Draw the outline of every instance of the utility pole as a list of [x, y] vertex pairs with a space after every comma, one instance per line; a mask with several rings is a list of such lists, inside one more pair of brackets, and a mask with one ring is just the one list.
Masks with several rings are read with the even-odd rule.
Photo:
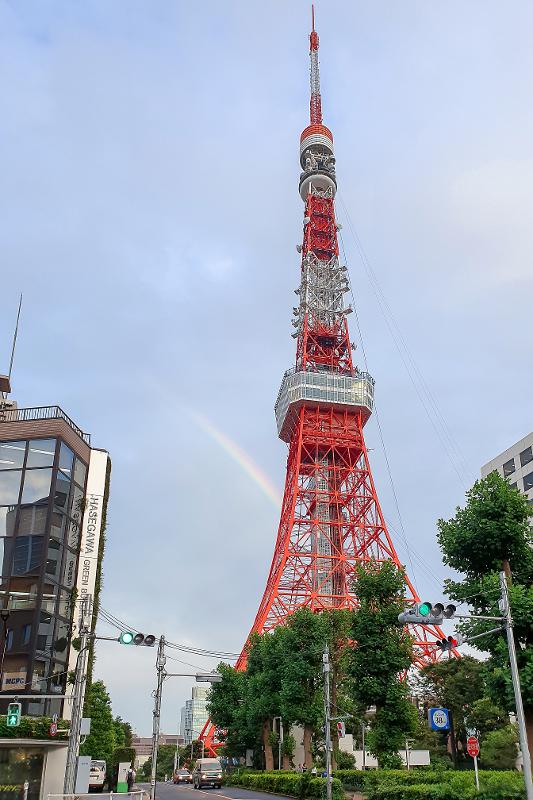
[[80, 641], [80, 647], [77, 658], [75, 672], [75, 678], [71, 719], [64, 784], [64, 794], [74, 794], [80, 741], [80, 733], [85, 689], [87, 657], [90, 638], [91, 602], [91, 596], [88, 595], [80, 601], [80, 621], [79, 625]]
[[501, 601], [502, 611], [504, 617], [514, 695], [519, 733], [520, 748], [522, 752], [523, 768], [527, 800], [533, 800], [533, 785], [530, 754], [528, 745], [526, 724], [522, 700], [513, 630], [513, 625], [508, 593], [508, 587], [505, 572], [501, 570], [500, 575]]
[[165, 637], [161, 636], [159, 640], [156, 663], [157, 681], [157, 687], [155, 691], [155, 701], [153, 715], [152, 755], [151, 781], [150, 794], [150, 800], [155, 800], [156, 792], [156, 780], [157, 760], [160, 726], [160, 713], [163, 683], [165, 676], [165, 667], [166, 659], [164, 653], [165, 641]]
[[324, 650], [323, 657], [324, 691], [324, 706], [325, 728], [326, 764], [326, 778], [327, 782], [326, 789], [326, 796], [327, 800], [332, 800], [332, 785], [331, 762], [331, 734], [330, 711], [330, 683], [329, 679], [330, 669], [328, 644], [326, 643]]

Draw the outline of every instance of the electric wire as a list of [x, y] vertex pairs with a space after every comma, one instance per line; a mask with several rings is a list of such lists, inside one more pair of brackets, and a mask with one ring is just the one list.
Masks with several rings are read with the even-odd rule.
[[[381, 444], [385, 459], [389, 479], [400, 526], [402, 538], [405, 544], [411, 567], [412, 573], [412, 578], [415, 589], [418, 595], [418, 589], [416, 581], [416, 575], [411, 555], [411, 551], [406, 536], [398, 499], [387, 452], [378, 412], [377, 405], [374, 400], [374, 411]], [[350, 291], [361, 348], [366, 371], [368, 372], [368, 363], [357, 306], [351, 284], [351, 280], [349, 280]], [[339, 235], [345, 263], [347, 264], [346, 252], [342, 235], [339, 230]]]
[[[165, 647], [178, 650], [182, 652], [194, 654], [202, 657], [219, 658], [226, 658], [229, 660], [237, 660], [240, 655], [224, 651], [211, 650], [189, 646], [169, 641], [165, 641]], [[136, 633], [142, 632], [132, 626], [129, 625], [101, 606], [100, 607], [100, 613], [108, 623], [120, 630], [130, 630]]]
[[[466, 477], [471, 471], [466, 460], [421, 372], [413, 357], [381, 287], [360, 240], [341, 195], [339, 193], [339, 199], [342, 206], [360, 258], [374, 293], [385, 322], [411, 382], [429, 420], [463, 488], [467, 486]], [[426, 399], [422, 396], [422, 392], [426, 394]]]

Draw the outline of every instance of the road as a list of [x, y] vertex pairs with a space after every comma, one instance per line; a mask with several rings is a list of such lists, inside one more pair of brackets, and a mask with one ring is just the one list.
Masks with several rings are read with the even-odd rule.
[[[210, 789], [194, 790], [191, 785], [175, 785], [171, 783], [158, 782], [156, 790], [156, 796], [157, 800], [273, 800], [277, 797], [284, 797], [284, 796], [244, 789], [238, 787], [230, 786], [219, 789]], [[150, 788], [149, 784], [135, 784], [134, 790], [141, 788], [149, 792]]]

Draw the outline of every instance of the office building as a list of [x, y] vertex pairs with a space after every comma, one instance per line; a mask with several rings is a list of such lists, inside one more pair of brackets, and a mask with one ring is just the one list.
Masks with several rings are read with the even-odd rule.
[[533, 505], [533, 432], [532, 432], [481, 467], [481, 476], [486, 477], [490, 472], [497, 470], [512, 486], [517, 488], [527, 496], [530, 504]]
[[0, 375], [0, 558], [1, 568], [0, 599], [2, 655], [0, 666], [0, 708], [5, 708], [7, 701], [2, 702], [2, 694], [15, 692], [21, 697], [23, 714], [70, 716], [70, 705], [59, 698], [35, 698], [24, 700], [25, 695], [63, 695], [67, 687], [67, 673], [74, 668], [77, 654], [70, 644], [76, 633], [80, 600], [88, 596], [93, 597], [102, 554], [101, 530], [106, 511], [110, 464], [108, 452], [92, 447], [89, 434], [84, 433], [60, 407], [20, 408], [6, 397], [10, 390], [8, 379]]
[[[134, 734], [132, 738], [132, 746], [136, 753], [134, 765], [137, 770], [151, 757], [152, 749], [152, 737], [144, 737]], [[173, 735], [161, 733], [159, 736], [159, 746], [168, 745], [175, 747], [181, 747], [185, 744], [183, 736], [174, 734]]]
[[180, 733], [184, 738], [185, 744], [189, 744], [198, 738], [208, 720], [207, 701], [210, 688], [193, 687], [191, 699], [186, 701], [185, 705], [181, 710], [181, 728]]

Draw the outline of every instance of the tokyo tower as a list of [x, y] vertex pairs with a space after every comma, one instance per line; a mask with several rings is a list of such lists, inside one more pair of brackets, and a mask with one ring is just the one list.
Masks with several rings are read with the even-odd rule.
[[[283, 377], [275, 406], [278, 435], [289, 447], [285, 486], [276, 545], [264, 593], [250, 634], [263, 633], [284, 622], [296, 609], [305, 607], [317, 612], [358, 607], [358, 600], [352, 590], [356, 566], [367, 561], [391, 561], [401, 567], [380, 506], [369, 463], [363, 429], [373, 410], [374, 379], [354, 366], [347, 317], [352, 309], [345, 304], [345, 295], [350, 291], [346, 267], [340, 263], [334, 202], [337, 186], [332, 132], [323, 124], [318, 61], [319, 38], [314, 26], [314, 11], [310, 40], [310, 123], [301, 134], [299, 191], [304, 205], [300, 284], [296, 291], [300, 303], [293, 309], [296, 346], [296, 363]], [[436, 660], [441, 653], [434, 643], [445, 636], [437, 625], [412, 625], [410, 631], [413, 637], [415, 663], [420, 666]], [[406, 577], [405, 603], [409, 604], [420, 601], [411, 581]], [[206, 745], [212, 748], [214, 729], [208, 723], [202, 734]], [[246, 644], [236, 666], [246, 668]]]

